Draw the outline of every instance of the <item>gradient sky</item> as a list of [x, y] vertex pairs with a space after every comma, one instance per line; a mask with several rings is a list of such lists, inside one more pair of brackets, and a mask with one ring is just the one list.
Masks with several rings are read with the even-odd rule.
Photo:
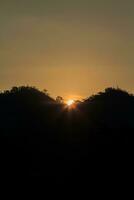
[[46, 88], [52, 97], [60, 95], [66, 98], [84, 98], [109, 86], [118, 86], [131, 92], [134, 92], [134, 5], [134, 0], [22, 0], [0, 0], [0, 90], [10, 88], [13, 86], [27, 85], [35, 86], [42, 90]]

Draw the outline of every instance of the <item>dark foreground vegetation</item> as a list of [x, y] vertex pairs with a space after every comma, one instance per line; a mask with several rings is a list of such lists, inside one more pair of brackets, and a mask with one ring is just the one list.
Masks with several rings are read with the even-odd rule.
[[45, 92], [41, 92], [32, 87], [14, 87], [11, 91], [0, 92], [0, 148], [1, 166], [2, 168], [0, 172], [2, 176], [27, 176], [44, 176], [46, 181], [56, 183], [73, 183], [84, 184], [92, 177], [106, 176], [109, 177], [120, 175], [124, 177], [130, 171], [133, 161], [133, 138], [132, 138], [134, 131], [134, 96], [120, 89], [108, 88], [104, 91], [87, 99], [82, 102], [76, 102], [75, 108], [70, 109], [65, 105], [53, 99]]

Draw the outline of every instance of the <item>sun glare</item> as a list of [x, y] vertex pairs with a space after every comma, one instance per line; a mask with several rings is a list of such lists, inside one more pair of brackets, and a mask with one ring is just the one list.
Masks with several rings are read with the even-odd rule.
[[71, 99], [67, 101], [67, 104], [69, 107], [73, 105], [75, 101]]

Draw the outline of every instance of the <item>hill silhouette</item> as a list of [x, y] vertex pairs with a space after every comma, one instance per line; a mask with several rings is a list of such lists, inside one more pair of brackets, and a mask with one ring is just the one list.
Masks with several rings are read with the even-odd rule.
[[16, 176], [20, 175], [29, 176], [45, 176], [46, 180], [59, 182], [86, 182], [92, 174], [97, 176], [108, 173], [112, 168], [111, 174], [117, 173], [120, 166], [123, 170], [124, 163], [130, 164], [131, 157], [133, 153], [132, 145], [132, 141], [134, 130], [134, 96], [131, 94], [118, 88], [108, 88], [104, 91], [90, 97], [81, 102], [77, 101], [74, 109], [68, 109], [61, 100], [63, 99], [59, 97], [55, 100], [49, 96], [46, 91], [42, 92], [35, 88], [22, 86], [23, 87], [14, 87], [10, 90], [6, 91], [0, 93], [0, 120], [1, 124], [0, 129], [0, 146], [2, 154], [1, 157], [2, 168], [1, 173], [7, 176]]

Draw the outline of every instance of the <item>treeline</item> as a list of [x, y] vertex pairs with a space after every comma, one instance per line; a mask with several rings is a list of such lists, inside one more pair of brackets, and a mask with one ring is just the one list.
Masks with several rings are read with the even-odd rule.
[[[0, 93], [0, 139], [1, 161], [3, 164], [3, 171], [0, 171], [5, 175], [18, 176], [16, 175], [35, 176], [45, 176], [48, 181], [72, 181], [77, 182], [86, 181], [90, 175], [95, 172], [100, 175], [99, 171], [107, 172], [113, 168], [113, 174], [122, 163], [127, 161], [128, 165], [133, 153], [134, 114], [134, 96], [131, 94], [118, 88], [108, 88], [104, 91], [90, 97], [80, 102], [76, 102], [75, 107], [69, 110], [60, 97], [52, 99], [46, 90], [42, 92], [34, 87], [24, 86], [21, 87], [14, 87], [10, 90], [5, 91]], [[114, 167], [116, 163], [117, 168]]]

